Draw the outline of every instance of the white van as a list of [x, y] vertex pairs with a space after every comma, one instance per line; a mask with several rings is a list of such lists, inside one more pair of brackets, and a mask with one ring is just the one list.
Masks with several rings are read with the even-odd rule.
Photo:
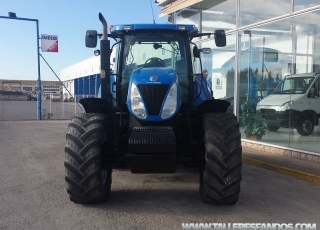
[[295, 128], [300, 135], [307, 136], [313, 133], [314, 127], [315, 125], [319, 125], [320, 109], [320, 99], [319, 95], [320, 83], [320, 73], [306, 73], [302, 74], [290, 75], [284, 78], [271, 94], [260, 101], [257, 105], [256, 109], [257, 115], [261, 115], [268, 123], [269, 131], [277, 131], [280, 127], [291, 128]]

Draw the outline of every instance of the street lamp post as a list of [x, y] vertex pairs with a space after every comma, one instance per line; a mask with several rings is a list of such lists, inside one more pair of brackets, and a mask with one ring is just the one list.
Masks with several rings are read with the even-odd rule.
[[37, 46], [37, 65], [38, 77], [37, 82], [38, 92], [37, 109], [38, 107], [37, 114], [37, 118], [38, 120], [42, 120], [42, 106], [41, 87], [40, 68], [40, 58], [39, 47], [40, 49], [39, 40], [39, 24], [38, 19], [23, 18], [17, 17], [15, 13], [11, 12], [8, 12], [8, 17], [4, 16], [0, 16], [0, 18], [7, 19], [19, 20], [26, 21], [32, 21], [36, 22], [36, 26], [37, 30], [36, 32]]

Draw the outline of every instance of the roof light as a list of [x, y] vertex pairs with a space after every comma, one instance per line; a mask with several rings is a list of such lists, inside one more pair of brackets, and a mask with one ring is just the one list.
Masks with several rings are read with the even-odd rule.
[[12, 18], [16, 18], [16, 16], [17, 18], [16, 13], [12, 12], [8, 12], [8, 16]]
[[131, 30], [131, 26], [124, 26], [123, 29], [127, 31], [130, 30]]

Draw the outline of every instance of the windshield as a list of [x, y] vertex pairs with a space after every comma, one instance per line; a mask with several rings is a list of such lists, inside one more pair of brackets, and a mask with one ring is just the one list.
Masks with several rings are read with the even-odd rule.
[[314, 77], [306, 76], [307, 77], [300, 76], [302, 77], [286, 77], [276, 88], [273, 92], [272, 94], [305, 94], [314, 79]]
[[[126, 35], [123, 40], [124, 41], [123, 58], [123, 64], [122, 69], [125, 76], [123, 77], [130, 76], [133, 70], [139, 67], [165, 67], [180, 71], [179, 68], [179, 62], [186, 61], [185, 52], [184, 42], [183, 37], [179, 34], [147, 33], [139, 33], [131, 35]], [[186, 72], [186, 62], [184, 66]]]
[[179, 33], [166, 33], [154, 32], [152, 33], [136, 33], [124, 36], [123, 41], [123, 50], [122, 77], [121, 86], [123, 90], [122, 95], [121, 102], [125, 104], [129, 80], [129, 79], [134, 69], [141, 67], [164, 67], [174, 69], [177, 73], [180, 85], [181, 97], [181, 103], [188, 103], [188, 90], [189, 84], [187, 63], [186, 54], [186, 49], [187, 45], [185, 44], [186, 40], [184, 35]]

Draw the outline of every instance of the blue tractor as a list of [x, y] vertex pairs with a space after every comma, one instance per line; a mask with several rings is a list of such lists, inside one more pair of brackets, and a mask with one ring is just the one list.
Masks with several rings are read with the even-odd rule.
[[[94, 52], [101, 57], [101, 98], [82, 98], [79, 103], [83, 106], [85, 113], [75, 115], [68, 126], [65, 151], [65, 179], [70, 200], [76, 203], [103, 203], [109, 196], [111, 190], [112, 170], [120, 164], [129, 164], [132, 173], [174, 173], [178, 164], [191, 164], [199, 168], [200, 197], [204, 203], [225, 204], [235, 204], [238, 200], [240, 189], [242, 162], [241, 136], [236, 116], [225, 112], [231, 103], [214, 99], [202, 74], [200, 53], [211, 53], [209, 48], [200, 49], [191, 41], [195, 38], [203, 36], [214, 36], [217, 48], [227, 45], [224, 30], [217, 30], [213, 33], [200, 33], [194, 25], [160, 24], [132, 24], [111, 26], [109, 34], [106, 21], [100, 12], [99, 18], [103, 26], [103, 34], [93, 30], [86, 31], [86, 47], [95, 47], [100, 37], [100, 49]], [[114, 51], [113, 70], [110, 69], [110, 53]], [[114, 43], [111, 47], [109, 38], [113, 39]]]

